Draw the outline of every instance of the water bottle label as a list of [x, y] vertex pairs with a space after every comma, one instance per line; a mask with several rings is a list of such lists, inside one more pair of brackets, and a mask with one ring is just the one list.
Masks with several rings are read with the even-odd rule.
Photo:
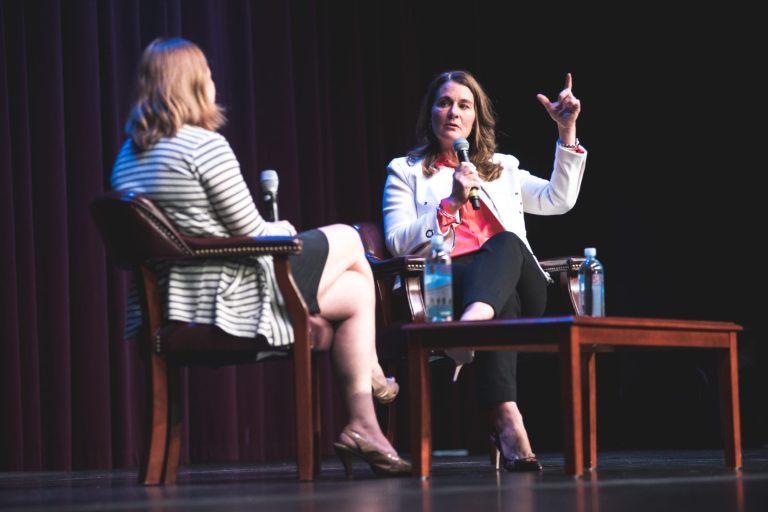
[[428, 267], [424, 275], [424, 281], [425, 301], [427, 320], [431, 322], [451, 321], [453, 316], [452, 293], [452, 278], [450, 265], [442, 264], [433, 264]]
[[596, 272], [588, 267], [579, 270], [579, 304], [582, 315], [600, 317], [605, 315], [604, 288], [604, 275], [601, 270]]

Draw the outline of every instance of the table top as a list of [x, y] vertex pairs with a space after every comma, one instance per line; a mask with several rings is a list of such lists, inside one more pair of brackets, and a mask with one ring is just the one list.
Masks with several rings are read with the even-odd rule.
[[713, 331], [726, 331], [730, 332], [743, 330], [742, 326], [731, 322], [678, 319], [609, 316], [603, 317], [575, 316], [556, 316], [552, 317], [520, 318], [516, 319], [499, 319], [480, 321], [422, 322], [405, 323], [400, 328], [409, 331], [470, 329], [475, 330], [479, 328], [493, 329], [500, 327], [513, 328], [517, 326], [524, 328], [537, 325], [546, 326], [585, 326], [627, 328], [646, 328], [680, 330]]
[[407, 343], [417, 343], [424, 349], [468, 348], [478, 350], [513, 350], [520, 351], [553, 352], [574, 343], [589, 351], [604, 351], [670, 347], [709, 348], [729, 349], [735, 341], [735, 334], [743, 329], [740, 325], [728, 322], [651, 318], [613, 317], [559, 316], [555, 317], [504, 319], [481, 321], [461, 321], [426, 323], [408, 323], [401, 326], [407, 337]]

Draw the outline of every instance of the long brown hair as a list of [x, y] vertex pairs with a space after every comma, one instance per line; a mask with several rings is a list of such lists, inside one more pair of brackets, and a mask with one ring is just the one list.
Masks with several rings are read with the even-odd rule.
[[126, 134], [130, 137], [137, 148], [143, 151], [164, 137], [173, 137], [184, 124], [189, 124], [215, 131], [225, 123], [223, 109], [218, 105], [209, 101], [206, 91], [209, 69], [205, 56], [198, 46], [191, 42], [180, 38], [158, 38], [148, 45], [144, 51], [139, 64], [136, 99], [125, 127]]
[[434, 166], [441, 149], [432, 127], [432, 110], [437, 93], [442, 85], [450, 81], [467, 87], [473, 95], [476, 115], [474, 125], [470, 134], [470, 160], [476, 167], [481, 177], [486, 181], [493, 181], [499, 177], [502, 169], [500, 164], [494, 163], [491, 159], [497, 147], [495, 133], [496, 117], [491, 100], [479, 83], [469, 72], [462, 70], [455, 70], [441, 73], [435, 76], [429, 85], [419, 110], [416, 127], [417, 146], [408, 153], [408, 162], [412, 165], [421, 159], [424, 176], [430, 176], [438, 171]]

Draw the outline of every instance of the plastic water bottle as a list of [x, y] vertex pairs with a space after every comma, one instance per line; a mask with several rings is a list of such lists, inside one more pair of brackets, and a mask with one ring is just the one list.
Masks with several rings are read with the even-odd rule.
[[436, 322], [451, 321], [453, 317], [452, 277], [451, 258], [444, 246], [444, 237], [438, 234], [432, 238], [430, 255], [426, 258], [424, 276], [424, 293], [427, 321]]
[[604, 267], [596, 258], [596, 250], [593, 246], [584, 249], [585, 260], [580, 267], [578, 272], [579, 292], [579, 305], [581, 310], [581, 314], [587, 316], [600, 317], [605, 316], [604, 281]]

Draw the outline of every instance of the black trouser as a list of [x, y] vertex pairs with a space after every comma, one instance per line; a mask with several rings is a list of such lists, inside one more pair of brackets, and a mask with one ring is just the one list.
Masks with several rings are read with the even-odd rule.
[[[453, 258], [453, 286], [455, 315], [458, 319], [468, 305], [477, 301], [489, 304], [495, 311], [494, 318], [537, 317], [544, 313], [547, 295], [546, 291], [547, 281], [530, 252], [518, 236], [510, 232], [502, 232], [493, 236], [478, 251]], [[507, 351], [479, 351], [474, 360], [478, 399], [487, 402], [517, 401], [516, 370], [518, 353]]]

